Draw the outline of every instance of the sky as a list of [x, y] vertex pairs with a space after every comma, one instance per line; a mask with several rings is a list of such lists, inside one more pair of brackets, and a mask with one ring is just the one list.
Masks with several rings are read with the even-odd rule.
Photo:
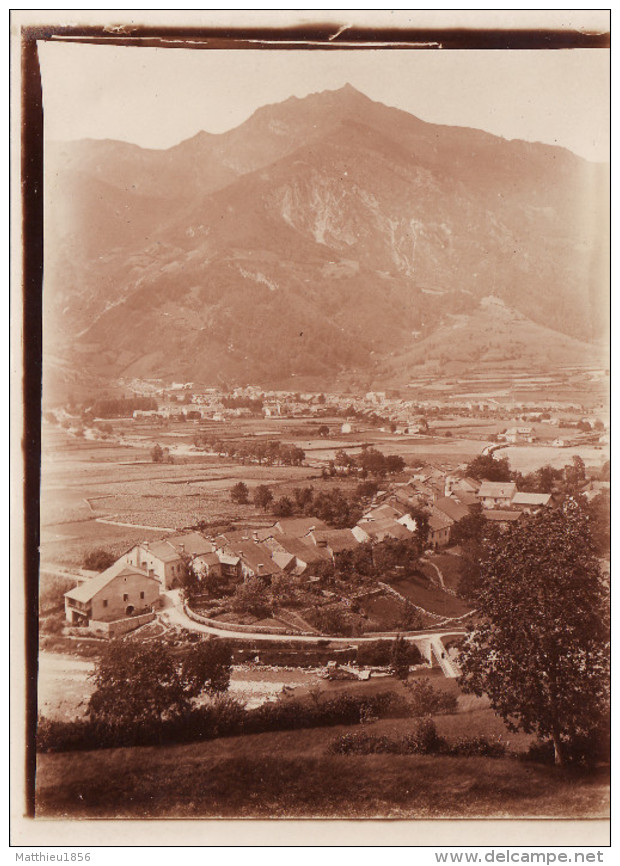
[[118, 139], [149, 148], [167, 148], [203, 130], [218, 134], [239, 125], [260, 106], [350, 84], [374, 100], [405, 110], [428, 122], [478, 128], [509, 139], [517, 138], [562, 146], [590, 160], [609, 160], [609, 52], [603, 49], [518, 51], [386, 50], [199, 50], [128, 47], [39, 42], [46, 136], [50, 140], [73, 140], [83, 138]]

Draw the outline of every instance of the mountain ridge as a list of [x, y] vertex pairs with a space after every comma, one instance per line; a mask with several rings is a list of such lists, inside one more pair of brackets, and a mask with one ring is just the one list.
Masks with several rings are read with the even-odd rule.
[[[134, 364], [141, 374], [158, 377], [163, 364], [174, 376], [175, 362], [187, 378], [198, 381], [247, 376], [255, 369], [266, 381], [307, 374], [329, 381], [355, 369], [360, 375], [391, 367], [375, 361], [392, 353], [410, 361], [417, 356], [410, 334], [430, 338], [450, 310], [459, 316], [492, 294], [541, 327], [574, 340], [580, 353], [605, 330], [604, 267], [607, 231], [605, 209], [598, 194], [605, 185], [605, 171], [561, 148], [500, 139], [485, 132], [458, 127], [439, 127], [376, 102], [350, 87], [261, 107], [235, 129], [221, 134], [201, 133], [161, 152], [83, 142], [55, 150], [49, 160], [63, 162], [46, 202], [54, 227], [49, 249], [47, 314], [58, 334], [49, 340], [49, 350], [71, 366], [73, 353], [93, 375], [113, 378]], [[172, 319], [186, 340], [169, 333]], [[545, 361], [542, 345], [534, 355]], [[165, 363], [159, 345], [168, 346]]]

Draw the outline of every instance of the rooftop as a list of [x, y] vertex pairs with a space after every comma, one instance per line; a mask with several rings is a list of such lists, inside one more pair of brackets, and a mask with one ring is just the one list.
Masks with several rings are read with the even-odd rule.
[[133, 566], [128, 566], [120, 560], [115, 563], [103, 572], [69, 591], [63, 595], [75, 601], [86, 602], [90, 601], [95, 595], [106, 587], [115, 580], [121, 577], [138, 576], [146, 580], [159, 583], [156, 578], [150, 576], [144, 571]]
[[487, 497], [492, 498], [505, 498], [512, 499], [516, 491], [516, 484], [513, 482], [499, 482], [483, 481], [477, 494], [479, 498], [483, 498]]

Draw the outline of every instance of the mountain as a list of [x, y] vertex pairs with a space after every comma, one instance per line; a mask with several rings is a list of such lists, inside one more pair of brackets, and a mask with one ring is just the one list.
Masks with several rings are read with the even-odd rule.
[[303, 378], [324, 387], [337, 380], [389, 383], [409, 376], [409, 367], [462, 354], [454, 344], [453, 322], [468, 322], [464, 363], [470, 364], [488, 353], [490, 319], [510, 320], [512, 354], [521, 352], [535, 366], [570, 358], [573, 365], [598, 353], [592, 344], [606, 334], [607, 167], [589, 163], [561, 148], [503, 139], [478, 130], [429, 124], [402, 111], [385, 106], [348, 87], [260, 108], [240, 127], [219, 135], [201, 133], [169, 150], [155, 151], [120, 142], [90, 140], [49, 146], [46, 156], [46, 349], [58, 379], [74, 379], [69, 370], [101, 383], [122, 376], [186, 379], [207, 384], [225, 381], [284, 385]]

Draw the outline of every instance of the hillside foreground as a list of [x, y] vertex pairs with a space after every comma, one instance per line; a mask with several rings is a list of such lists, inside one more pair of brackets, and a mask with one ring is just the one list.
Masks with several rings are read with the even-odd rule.
[[[607, 767], [587, 773], [508, 758], [460, 757], [386, 754], [364, 755], [329, 755], [328, 746], [338, 735], [362, 730], [360, 725], [332, 727], [245, 735], [177, 746], [125, 748], [40, 755], [38, 761], [36, 814], [40, 817], [126, 818], [201, 817], [285, 818], [314, 817], [344, 818], [367, 817], [413, 818], [474, 817], [604, 818], [608, 816], [609, 779]], [[490, 709], [475, 709], [435, 719], [439, 733], [449, 738], [466, 734], [497, 734], [504, 726]], [[363, 727], [364, 732], [397, 736], [415, 727], [415, 719], [383, 719]], [[510, 735], [504, 730], [504, 738], [514, 752], [525, 751], [531, 738], [525, 735]]]

